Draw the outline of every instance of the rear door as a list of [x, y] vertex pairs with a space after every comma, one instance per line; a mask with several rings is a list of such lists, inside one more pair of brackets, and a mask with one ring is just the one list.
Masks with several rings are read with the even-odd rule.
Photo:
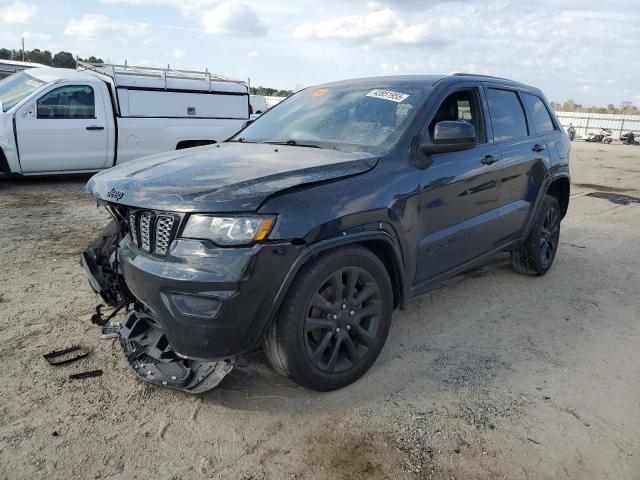
[[550, 163], [546, 142], [535, 131], [526, 113], [521, 93], [515, 89], [487, 83], [485, 89], [492, 126], [494, 144], [500, 147], [501, 155], [502, 179], [500, 201], [500, 218], [498, 223], [499, 243], [506, 243], [520, 238], [525, 231], [527, 220], [532, 213]]
[[100, 90], [89, 84], [76, 83], [52, 87], [43, 93], [33, 102], [22, 108], [16, 116], [17, 134], [21, 168], [24, 173], [59, 171], [94, 170], [105, 167], [107, 156], [108, 135], [105, 103]]
[[436, 123], [448, 120], [463, 120], [472, 123], [475, 127], [478, 144], [473, 150], [432, 155], [424, 159], [423, 169], [418, 171], [421, 186], [418, 225], [417, 271], [415, 281], [416, 285], [433, 279], [491, 250], [495, 244], [495, 223], [498, 217], [500, 186], [500, 148], [486, 141], [492, 136], [486, 113], [486, 103], [480, 85], [466, 82], [457, 85], [440, 96], [438, 110], [429, 120], [421, 143], [427, 143]]

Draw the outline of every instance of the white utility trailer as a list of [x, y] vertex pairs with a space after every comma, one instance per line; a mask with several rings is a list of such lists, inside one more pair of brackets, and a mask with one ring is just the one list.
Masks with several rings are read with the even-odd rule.
[[236, 133], [249, 119], [249, 90], [243, 82], [228, 79], [211, 73], [180, 70], [78, 62], [78, 71], [45, 67], [25, 70], [0, 81], [0, 169], [8, 174], [40, 174], [89, 172], [111, 167], [118, 163], [160, 152], [221, 142]]

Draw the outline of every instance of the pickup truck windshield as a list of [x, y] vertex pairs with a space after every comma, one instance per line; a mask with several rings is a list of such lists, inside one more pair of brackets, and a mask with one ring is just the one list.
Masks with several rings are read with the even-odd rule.
[[18, 72], [0, 81], [0, 104], [3, 112], [7, 111], [29, 95], [41, 87], [45, 82], [37, 79], [23, 72]]
[[375, 153], [385, 150], [395, 144], [424, 100], [429, 91], [427, 87], [402, 84], [387, 84], [378, 88], [360, 85], [318, 87], [306, 89], [296, 94], [262, 116], [234, 137], [230, 141], [262, 143], [287, 144], [297, 146], [310, 146], [351, 151], [364, 151]]

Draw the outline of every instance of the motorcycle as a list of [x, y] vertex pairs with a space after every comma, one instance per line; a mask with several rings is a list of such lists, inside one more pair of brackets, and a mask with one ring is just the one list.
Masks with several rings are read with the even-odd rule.
[[629, 132], [620, 136], [620, 141], [625, 145], [640, 145], [640, 141], [636, 140], [636, 136], [633, 132]]
[[599, 133], [590, 132], [586, 135], [585, 141], [589, 142], [610, 144], [613, 140], [613, 133], [611, 129], [601, 128]]

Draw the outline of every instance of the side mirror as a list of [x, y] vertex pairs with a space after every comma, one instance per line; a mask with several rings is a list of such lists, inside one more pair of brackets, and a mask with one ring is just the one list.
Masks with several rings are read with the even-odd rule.
[[432, 141], [432, 143], [421, 145], [422, 152], [430, 154], [453, 152], [467, 150], [474, 148], [477, 145], [475, 129], [470, 123], [463, 121], [442, 121], [435, 125]]

